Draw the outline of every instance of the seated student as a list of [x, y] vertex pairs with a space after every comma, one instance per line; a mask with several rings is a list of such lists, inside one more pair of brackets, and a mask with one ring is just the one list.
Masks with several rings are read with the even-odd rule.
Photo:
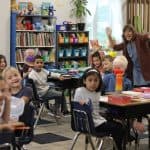
[[2, 75], [4, 79], [7, 83], [11, 89], [12, 96], [23, 99], [25, 103], [25, 104], [29, 103], [29, 101], [32, 97], [32, 89], [29, 87], [23, 87], [22, 84], [22, 80], [21, 76], [19, 72], [16, 68], [12, 67], [6, 67], [8, 68], [4, 68], [6, 69], [4, 70]]
[[102, 63], [103, 73], [105, 74], [112, 73], [113, 69], [113, 64], [112, 66], [113, 62], [113, 57], [109, 55], [105, 55], [107, 56], [104, 56]]
[[96, 69], [99, 70], [99, 71], [102, 75], [103, 71], [102, 64], [102, 60], [99, 52], [97, 51], [95, 51], [91, 56], [91, 66]]
[[[100, 74], [98, 70], [92, 68], [88, 68], [84, 73], [82, 77], [82, 86], [76, 89], [74, 97], [74, 101], [78, 101], [81, 105], [83, 105], [90, 102], [92, 110], [92, 115], [95, 127], [96, 132], [105, 132], [109, 134], [111, 134], [115, 141], [118, 148], [118, 150], [122, 150], [123, 149], [122, 147], [123, 141], [125, 134], [125, 128], [120, 123], [113, 121], [108, 121], [99, 114], [100, 110], [99, 105], [100, 92], [102, 84], [102, 79]], [[116, 130], [117, 128], [117, 132]]]
[[[124, 72], [123, 83], [123, 89], [124, 91], [131, 90], [132, 88], [132, 82], [125, 76], [125, 72], [128, 64], [127, 58], [126, 60], [125, 56], [117, 56], [113, 61], [113, 70], [115, 69], [119, 69], [123, 71]], [[115, 87], [116, 79], [115, 75], [112, 71], [112, 73], [106, 74], [104, 75], [103, 80], [103, 93], [107, 92], [111, 92], [115, 91]]]
[[[112, 71], [112, 73], [106, 74], [104, 75], [103, 82], [102, 94], [105, 94], [105, 92], [114, 92], [115, 90], [115, 75]], [[125, 72], [128, 64], [128, 62], [125, 56], [118, 56], [114, 59], [113, 64], [113, 69], [120, 69], [124, 72]], [[131, 90], [132, 90], [132, 84], [130, 80], [125, 76], [125, 75], [124, 73], [123, 84], [123, 89], [124, 91]], [[115, 116], [119, 119], [121, 116], [119, 112], [121, 110], [114, 109], [116, 110], [112, 109], [108, 109], [110, 110], [107, 110], [108, 115], [107, 118], [112, 119], [112, 115], [117, 115]], [[144, 125], [142, 123], [135, 120], [133, 123], [133, 127], [140, 132], [142, 132], [146, 129], [144, 129]]]
[[7, 63], [6, 59], [4, 55], [0, 55], [0, 76], [2, 76], [2, 73], [5, 68], [6, 68], [7, 64]]
[[[49, 73], [48, 71], [43, 68], [44, 64], [43, 60], [41, 56], [37, 55], [38, 56], [35, 56], [34, 68], [32, 70], [29, 74], [28, 77], [32, 79], [33, 79], [34, 82], [37, 88], [37, 91], [40, 96], [44, 98], [42, 99], [47, 99], [53, 97], [51, 96], [55, 97], [55, 113], [58, 115], [60, 115], [60, 104], [65, 103], [63, 102], [64, 98], [63, 96], [62, 98], [62, 93], [61, 91], [57, 91], [57, 90], [49, 86], [49, 83], [47, 82], [47, 78], [49, 75], [54, 78], [57, 78], [61, 80], [64, 80], [64, 77], [60, 75], [62, 74], [56, 73], [52, 73], [54, 72]], [[48, 104], [48, 101], [47, 102]]]
[[[20, 99], [20, 100], [25, 102], [22, 104], [25, 104], [23, 110], [24, 108], [23, 114], [17, 118], [15, 118], [15, 120], [17, 119], [21, 122], [22, 122], [26, 125], [30, 127], [30, 129], [28, 131], [28, 137], [33, 137], [33, 128], [34, 118], [34, 114], [33, 110], [32, 113], [30, 108], [32, 107], [29, 103], [32, 97], [32, 89], [29, 87], [24, 87], [22, 84], [22, 80], [21, 76], [19, 72], [16, 68], [12, 67], [8, 67], [6, 68], [5, 68], [2, 74], [3, 77], [6, 82], [9, 86], [10, 87], [12, 96], [13, 96]], [[16, 134], [13, 136], [17, 137], [23, 134], [21, 130], [16, 130], [14, 134]]]
[[2, 77], [0, 77], [0, 144], [7, 143], [7, 142], [10, 143], [12, 141], [13, 137], [13, 135], [11, 131], [14, 129], [11, 123], [8, 123], [10, 119], [10, 104], [11, 94], [10, 90], [8, 86]]

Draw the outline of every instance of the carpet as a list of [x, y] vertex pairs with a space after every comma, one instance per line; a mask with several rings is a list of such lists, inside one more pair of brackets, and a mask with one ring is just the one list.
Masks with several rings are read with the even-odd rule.
[[43, 119], [39, 119], [38, 123], [36, 124], [38, 125], [42, 125], [47, 124], [54, 123], [54, 122]]
[[45, 144], [49, 143], [58, 142], [62, 141], [71, 140], [70, 138], [59, 135], [58, 135], [51, 133], [42, 133], [44, 134], [39, 134], [35, 135], [33, 141], [40, 144]]

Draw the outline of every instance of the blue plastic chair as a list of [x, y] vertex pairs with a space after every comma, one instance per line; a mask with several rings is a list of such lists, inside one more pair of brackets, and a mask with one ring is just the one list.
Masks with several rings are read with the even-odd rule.
[[[91, 107], [87, 104], [81, 105], [77, 102], [71, 102], [71, 117], [72, 115], [71, 122], [71, 126], [73, 131], [77, 132], [73, 139], [72, 144], [70, 150], [73, 150], [75, 144], [78, 138], [81, 134], [84, 134], [85, 136], [85, 149], [87, 149], [88, 143], [90, 143], [93, 150], [97, 149], [92, 140], [92, 137], [95, 137], [99, 139], [99, 141], [98, 150], [100, 150], [102, 148], [104, 140], [110, 138], [112, 141], [113, 139], [110, 134], [109, 136], [108, 133], [97, 133], [95, 130], [94, 124], [91, 111]], [[115, 142], [113, 140], [113, 145], [115, 149], [116, 147]]]

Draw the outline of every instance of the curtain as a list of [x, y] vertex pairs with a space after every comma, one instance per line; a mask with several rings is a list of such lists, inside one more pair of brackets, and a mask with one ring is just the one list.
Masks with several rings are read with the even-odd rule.
[[113, 32], [113, 36], [117, 42], [120, 42], [122, 39], [122, 26], [123, 28], [122, 5], [123, 1], [121, 0], [89, 0], [88, 3], [88, 8], [91, 12], [92, 15], [91, 16], [87, 16], [86, 20], [87, 24], [86, 28], [90, 31], [90, 35], [91, 39], [98, 39], [98, 40], [100, 44], [101, 45], [105, 47], [107, 44], [107, 38], [105, 32], [105, 28], [109, 26], [110, 27], [111, 27]]

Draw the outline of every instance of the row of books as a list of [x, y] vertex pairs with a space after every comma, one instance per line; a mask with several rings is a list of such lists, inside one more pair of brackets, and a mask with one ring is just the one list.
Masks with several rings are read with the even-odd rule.
[[16, 37], [16, 44], [18, 47], [21, 46], [42, 46], [40, 47], [44, 46], [42, 47], [47, 46], [54, 46], [54, 33], [40, 33], [24, 32], [17, 32]]

